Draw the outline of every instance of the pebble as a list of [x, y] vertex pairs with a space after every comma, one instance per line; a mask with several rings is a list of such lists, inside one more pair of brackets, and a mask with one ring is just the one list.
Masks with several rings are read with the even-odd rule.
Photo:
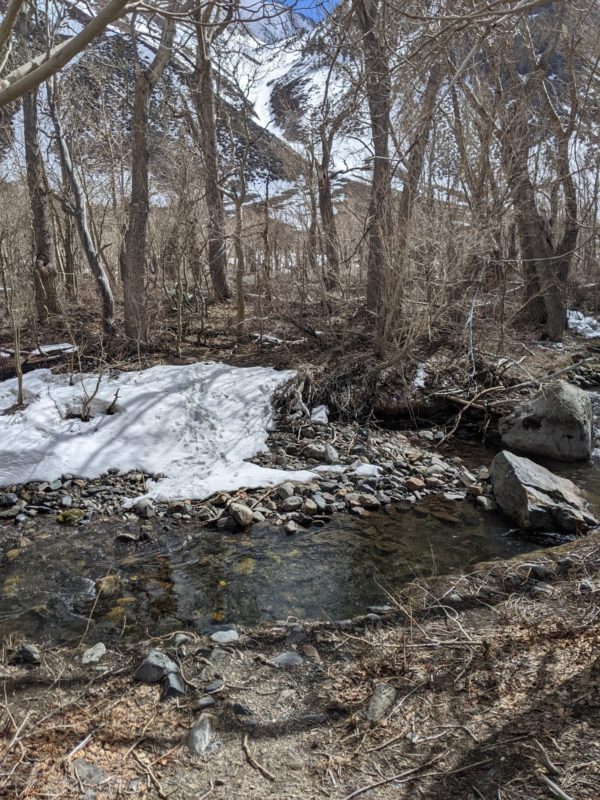
[[201, 755], [210, 752], [214, 749], [214, 745], [213, 741], [217, 719], [212, 713], [203, 713], [192, 727], [188, 735], [187, 744], [190, 751], [196, 755]]
[[194, 711], [200, 711], [212, 707], [216, 705], [216, 701], [214, 697], [210, 695], [205, 695], [200, 697], [198, 701], [194, 704]]
[[35, 645], [25, 643], [20, 646], [17, 651], [17, 658], [21, 663], [37, 665], [41, 662], [41, 656], [39, 648]]
[[106, 653], [106, 647], [103, 642], [98, 642], [97, 644], [89, 648], [83, 653], [81, 661], [83, 665], [94, 664], [101, 660]]
[[303, 658], [296, 651], [289, 651], [281, 654], [272, 659], [271, 663], [278, 668], [285, 668], [299, 666], [303, 663]]
[[161, 700], [163, 701], [174, 698], [179, 697], [184, 695], [186, 690], [182, 680], [178, 674], [171, 672], [163, 678], [163, 687], [161, 695]]
[[246, 505], [242, 503], [231, 503], [228, 509], [231, 516], [240, 527], [245, 528], [250, 526], [253, 521], [253, 511]]
[[229, 644], [235, 642], [239, 640], [239, 633], [235, 630], [220, 630], [211, 634], [210, 638], [214, 643], [221, 644]]
[[179, 673], [179, 666], [165, 654], [158, 650], [152, 649], [139, 665], [134, 674], [134, 679], [146, 683], [156, 683], [162, 680], [168, 673]]
[[303, 506], [303, 498], [298, 496], [290, 496], [284, 500], [281, 507], [282, 511], [287, 512], [298, 510]]
[[372, 722], [376, 722], [380, 720], [393, 704], [396, 698], [396, 689], [388, 683], [380, 683], [375, 688], [366, 712], [366, 719]]

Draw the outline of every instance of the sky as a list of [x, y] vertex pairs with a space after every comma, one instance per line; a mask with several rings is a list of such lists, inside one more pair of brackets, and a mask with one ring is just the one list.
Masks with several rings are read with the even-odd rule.
[[284, 0], [285, 4], [307, 17], [316, 21], [322, 19], [327, 11], [332, 9], [337, 4], [337, 0]]

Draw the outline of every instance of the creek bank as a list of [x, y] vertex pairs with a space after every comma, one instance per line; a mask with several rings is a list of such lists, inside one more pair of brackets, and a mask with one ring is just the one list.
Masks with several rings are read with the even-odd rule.
[[384, 510], [395, 504], [416, 504], [428, 496], [439, 494], [449, 501], [471, 498], [486, 510], [494, 507], [486, 482], [488, 475], [486, 467], [473, 471], [467, 469], [459, 458], [440, 456], [433, 447], [444, 437], [442, 431], [428, 430], [412, 435], [358, 425], [336, 423], [283, 426], [269, 435], [269, 450], [250, 460], [262, 466], [293, 471], [299, 469], [313, 471], [315, 480], [304, 483], [284, 482], [277, 486], [231, 492], [220, 492], [204, 501], [181, 500], [161, 503], [144, 496], [147, 481], [162, 477], [137, 471], [122, 475], [116, 469], [92, 480], [67, 474], [52, 482], [38, 482], [5, 487], [0, 494], [0, 521], [25, 524], [39, 517], [51, 517], [64, 524], [84, 524], [93, 519], [116, 517], [130, 521], [141, 519], [168, 519], [181, 522], [197, 521], [207, 526], [229, 531], [240, 530], [264, 521], [285, 527], [290, 534], [303, 527], [322, 526], [336, 513], [347, 512], [360, 516], [372, 511]]

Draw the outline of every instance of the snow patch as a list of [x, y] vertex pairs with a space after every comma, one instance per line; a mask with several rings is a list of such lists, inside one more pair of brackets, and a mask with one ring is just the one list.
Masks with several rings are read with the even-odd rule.
[[419, 365], [416, 372], [413, 382], [413, 386], [416, 388], [425, 389], [425, 382], [428, 374], [423, 365]]
[[584, 315], [581, 311], [569, 310], [567, 313], [568, 328], [572, 331], [585, 338], [591, 339], [600, 337], [600, 322], [593, 317]]
[[41, 345], [37, 348], [31, 351], [30, 355], [37, 356], [51, 355], [59, 352], [70, 353], [76, 352], [77, 347], [69, 343], [59, 343], [57, 344], [53, 344]]
[[[267, 430], [272, 418], [271, 401], [272, 393], [295, 373], [267, 368], [239, 368], [217, 363], [200, 363], [183, 366], [163, 365], [140, 371], [101, 376], [99, 387], [97, 374], [77, 375], [72, 382], [68, 375], [54, 375], [48, 370], [37, 370], [23, 376], [27, 407], [14, 414], [1, 414], [16, 403], [17, 379], [0, 382], [0, 486], [37, 480], [55, 480], [66, 472], [93, 479], [113, 467], [123, 472], [141, 469], [153, 474], [162, 473], [166, 477], [147, 482], [148, 496], [159, 501], [174, 499], [203, 499], [216, 492], [275, 485], [287, 480], [302, 482], [315, 478], [312, 472], [269, 469], [244, 461], [267, 448]], [[93, 397], [94, 408], [113, 406], [113, 414], [97, 413], [87, 422], [69, 416], [69, 409]]]

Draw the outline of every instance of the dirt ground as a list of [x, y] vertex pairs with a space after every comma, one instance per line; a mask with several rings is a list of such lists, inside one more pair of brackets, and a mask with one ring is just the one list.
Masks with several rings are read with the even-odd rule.
[[[471, 574], [414, 583], [400, 596], [390, 599], [391, 609], [377, 618], [296, 626], [294, 621], [242, 632], [238, 642], [215, 649], [207, 637], [186, 631], [191, 640], [175, 649], [174, 637], [131, 644], [109, 643], [102, 670], [82, 666], [79, 656], [93, 641], [43, 651], [39, 667], [14, 663], [15, 641], [4, 641], [1, 655], [0, 796], [7, 798], [194, 798], [311, 798], [400, 800], [417, 797], [432, 800], [530, 800], [553, 797], [592, 800], [600, 798], [600, 533], [573, 543], [510, 561], [479, 565]], [[135, 683], [132, 672], [151, 646], [159, 647], [180, 663], [187, 690], [183, 698], [160, 702], [160, 686]], [[214, 749], [204, 756], [191, 755], [186, 744], [188, 731], [203, 712], [194, 709], [208, 682], [221, 676], [224, 686], [213, 695]], [[364, 717], [375, 687], [384, 682], [396, 690], [395, 698], [376, 724]], [[285, 652], [296, 652], [303, 657], [300, 666], [277, 668], [271, 659]]]

